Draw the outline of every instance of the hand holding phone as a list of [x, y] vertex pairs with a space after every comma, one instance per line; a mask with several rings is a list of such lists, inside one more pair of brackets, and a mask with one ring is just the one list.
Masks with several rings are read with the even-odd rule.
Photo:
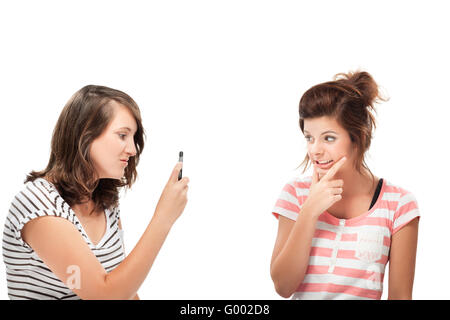
[[173, 225], [184, 210], [187, 202], [187, 195], [189, 179], [188, 177], [181, 178], [180, 172], [182, 168], [182, 160], [175, 165], [169, 179], [161, 195], [155, 210], [154, 218], [162, 222], [167, 225]]

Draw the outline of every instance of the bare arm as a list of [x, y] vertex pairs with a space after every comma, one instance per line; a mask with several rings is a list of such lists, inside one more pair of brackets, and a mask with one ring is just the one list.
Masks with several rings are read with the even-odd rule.
[[122, 262], [118, 267], [109, 273], [107, 273], [73, 224], [63, 218], [50, 216], [33, 219], [25, 225], [22, 231], [23, 238], [50, 269], [62, 282], [67, 283], [72, 273], [68, 273], [69, 266], [76, 266], [79, 271], [80, 284], [79, 288], [71, 288], [81, 299], [130, 299], [135, 295], [150, 269], [170, 229], [166, 226], [152, 220], [138, 243], [131, 253]]
[[303, 210], [301, 210], [296, 222], [282, 216], [279, 217], [279, 224], [278, 233], [271, 261], [271, 276], [278, 294], [286, 298], [290, 297], [295, 291], [303, 280], [307, 269], [312, 239], [315, 231], [315, 226], [317, 219]]
[[416, 252], [418, 235], [418, 218], [415, 218], [405, 226], [392, 236], [389, 267], [389, 280], [388, 299], [398, 300], [403, 299], [412, 299], [412, 295], [415, 269]]
[[280, 216], [278, 233], [271, 261], [271, 276], [275, 286], [276, 291], [283, 297], [287, 298], [293, 294], [303, 280], [307, 270], [312, 240], [314, 235], [318, 218], [320, 214], [342, 198], [341, 196], [343, 184], [343, 180], [332, 180], [333, 177], [346, 160], [343, 156], [320, 180], [318, 173], [314, 167], [314, 171], [309, 195], [299, 213], [295, 222], [287, 218]]
[[76, 288], [71, 288], [81, 299], [125, 299], [138, 298], [136, 294], [138, 289], [146, 277], [173, 224], [184, 209], [187, 200], [186, 196], [188, 177], [177, 181], [177, 174], [182, 165], [177, 165], [173, 171], [171, 177], [162, 194], [152, 219], [136, 246], [117, 268], [108, 274], [104, 269], [73, 224], [66, 219], [52, 216], [36, 218], [28, 222], [22, 230], [22, 238], [27, 242], [50, 269], [62, 282], [67, 283], [72, 274], [67, 272], [69, 266], [77, 266], [80, 271], [80, 286]]

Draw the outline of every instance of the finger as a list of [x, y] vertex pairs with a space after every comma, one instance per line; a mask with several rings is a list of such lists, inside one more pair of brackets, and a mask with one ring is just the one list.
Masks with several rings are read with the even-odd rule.
[[178, 162], [175, 166], [173, 170], [169, 179], [169, 183], [170, 182], [174, 183], [178, 181], [178, 176], [180, 169], [181, 171], [182, 166], [182, 162]]
[[187, 187], [187, 186], [189, 182], [190, 181], [188, 177], [183, 177], [182, 179], [177, 182], [180, 183], [185, 187]]
[[319, 181], [324, 177], [325, 173], [319, 172], [318, 171], [318, 175]]
[[325, 170], [318, 167], [316, 167], [316, 172], [317, 170], [319, 180], [321, 180], [322, 177], [326, 175], [325, 174], [329, 171], [327, 170]]
[[327, 179], [331, 179], [338, 171], [342, 166], [346, 160], [346, 158], [344, 155], [338, 162], [334, 164], [322, 178]]
[[343, 188], [339, 187], [337, 188], [332, 188], [332, 194], [335, 195], [341, 195], [343, 191]]
[[323, 175], [324, 174], [318, 173], [318, 180], [320, 181], [322, 179]]
[[343, 187], [344, 183], [345, 182], [341, 179], [336, 179], [338, 180], [332, 180], [329, 182], [329, 186], [333, 188], [338, 187]]
[[315, 166], [313, 166], [312, 184], [314, 185], [315, 184], [319, 181], [319, 176], [317, 170]]

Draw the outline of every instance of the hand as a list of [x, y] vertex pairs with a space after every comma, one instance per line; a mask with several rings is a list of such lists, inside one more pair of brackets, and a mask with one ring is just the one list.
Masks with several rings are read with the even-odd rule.
[[163, 220], [171, 225], [174, 224], [183, 211], [186, 205], [187, 201], [187, 195], [189, 179], [190, 178], [184, 177], [178, 181], [178, 176], [179, 172], [182, 168], [182, 163], [178, 162], [174, 168], [168, 181], [162, 193], [157, 205], [155, 212], [156, 217]]
[[333, 205], [333, 204], [342, 199], [343, 185], [344, 181], [339, 179], [337, 180], [333, 180], [334, 176], [342, 166], [347, 159], [343, 157], [329, 169], [326, 174], [319, 178], [319, 173], [314, 166], [314, 169], [311, 187], [307, 199], [304, 204], [304, 207], [308, 208], [313, 215], [317, 217]]

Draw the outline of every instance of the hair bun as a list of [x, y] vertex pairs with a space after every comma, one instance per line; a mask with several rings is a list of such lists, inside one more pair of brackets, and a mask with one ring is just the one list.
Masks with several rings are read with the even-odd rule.
[[340, 73], [334, 76], [336, 81], [346, 85], [347, 88], [350, 87], [362, 101], [363, 107], [367, 107], [369, 106], [373, 108], [375, 103], [379, 100], [384, 100], [379, 94], [379, 90], [377, 84], [373, 78], [368, 72], [362, 71], [356, 71], [358, 72]]

